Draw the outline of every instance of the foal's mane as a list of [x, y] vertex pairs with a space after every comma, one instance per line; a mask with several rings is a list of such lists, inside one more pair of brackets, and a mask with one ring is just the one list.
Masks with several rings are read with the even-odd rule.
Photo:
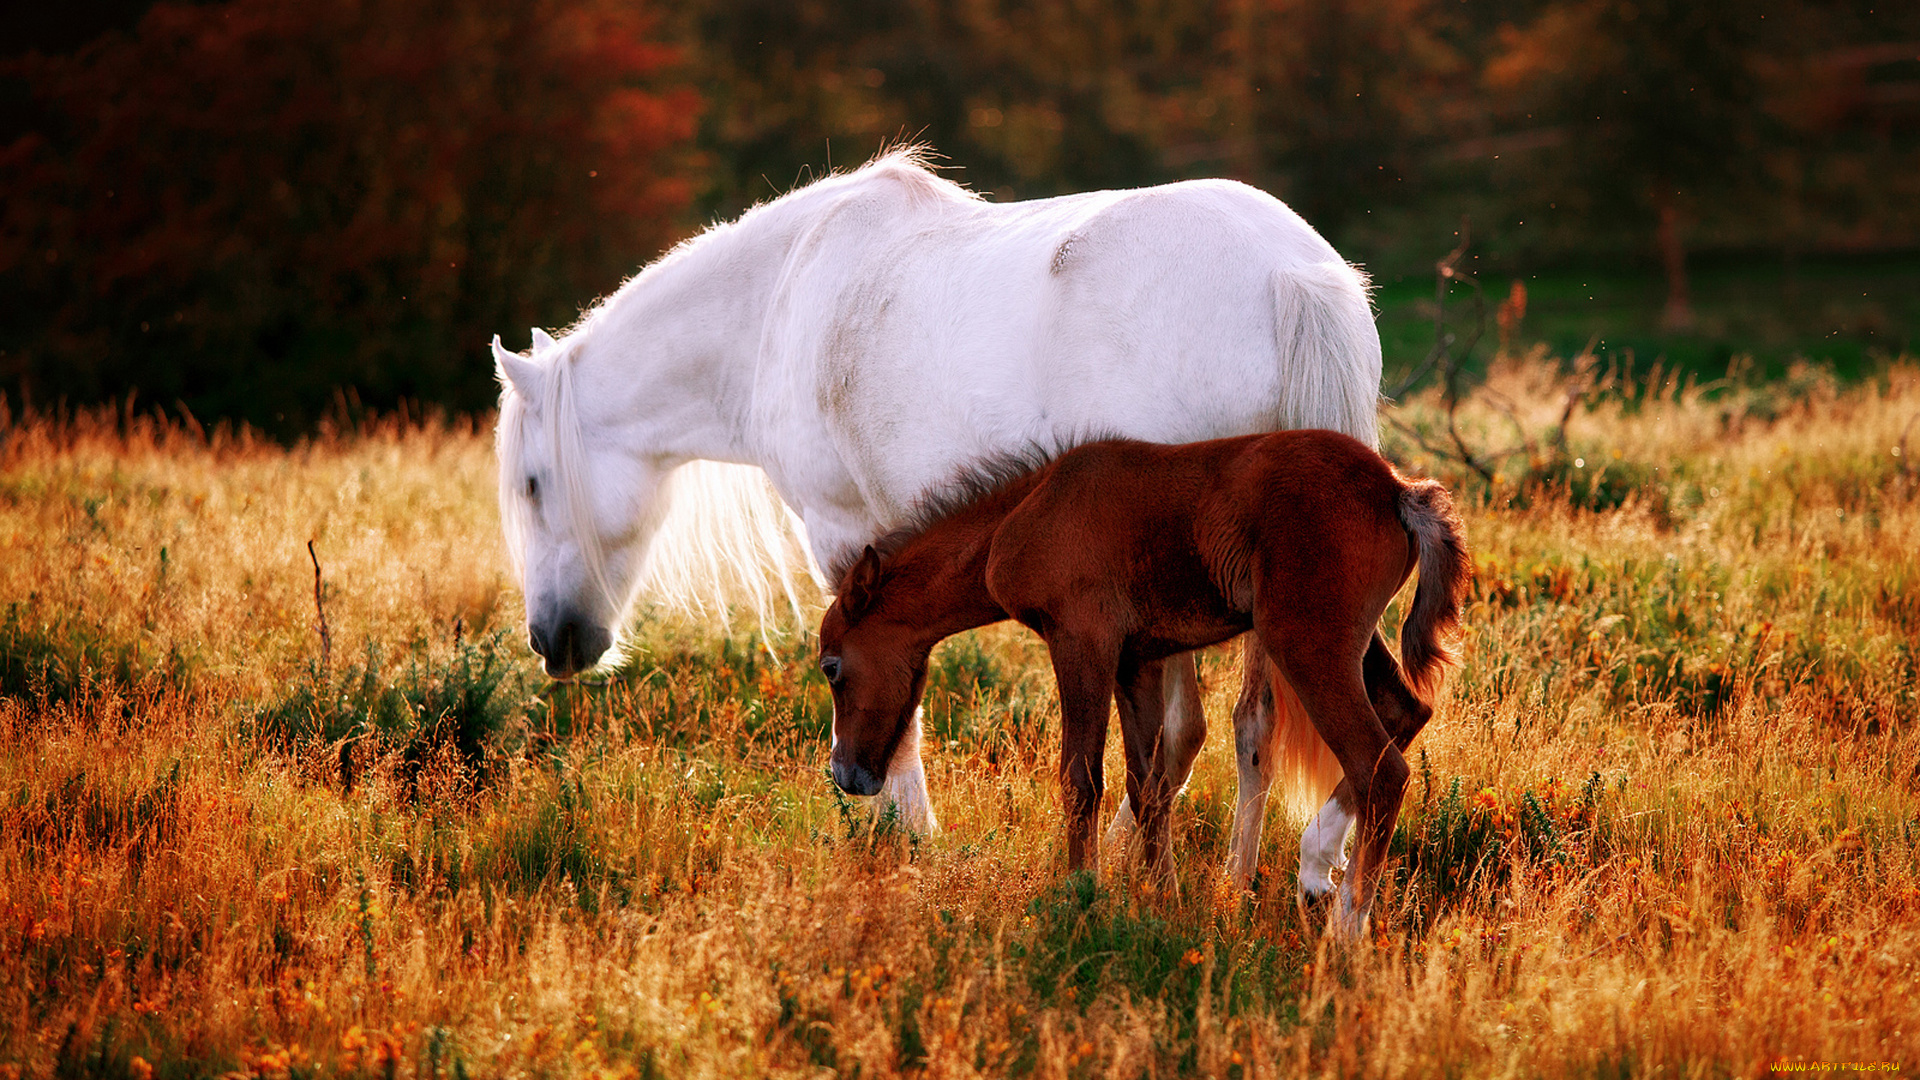
[[[883, 562], [898, 554], [902, 549], [934, 527], [1049, 467], [1058, 457], [1083, 444], [1117, 438], [1111, 434], [1093, 433], [1052, 446], [1032, 440], [1016, 451], [996, 453], [962, 468], [952, 478], [917, 498], [903, 523], [869, 542]], [[839, 586], [859, 555], [850, 552], [828, 568], [828, 580]]]

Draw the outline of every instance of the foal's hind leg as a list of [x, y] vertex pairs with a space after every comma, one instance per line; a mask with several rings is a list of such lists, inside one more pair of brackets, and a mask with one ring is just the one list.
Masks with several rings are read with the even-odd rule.
[[[1275, 642], [1275, 659], [1294, 684], [1314, 726], [1339, 760], [1346, 775], [1330, 805], [1356, 817], [1358, 833], [1353, 869], [1342, 882], [1338, 925], [1348, 933], [1357, 933], [1364, 927], [1410, 773], [1403, 756], [1372, 707], [1361, 663], [1369, 645], [1323, 627], [1296, 625], [1268, 637]], [[1264, 619], [1261, 628], [1280, 630]]]
[[[1299, 880], [1303, 899], [1311, 902], [1333, 892], [1332, 870], [1346, 868], [1348, 861], [1344, 848], [1355, 823], [1351, 787], [1342, 782], [1303, 830], [1301, 838]], [[1400, 670], [1377, 628], [1373, 632], [1363, 664], [1363, 675], [1370, 701], [1379, 720], [1403, 753], [1431, 712], [1412, 693], [1401, 676]]]
[[[1274, 664], [1262, 639], [1257, 633], [1246, 635], [1242, 690], [1233, 715], [1238, 765], [1238, 797], [1227, 870], [1237, 885], [1247, 888], [1257, 867], [1266, 807], [1273, 783], [1283, 763], [1294, 773], [1290, 781], [1309, 788], [1314, 795], [1332, 789], [1340, 776], [1338, 764], [1323, 743], [1295, 693]], [[1332, 818], [1340, 809], [1332, 800], [1321, 812], [1319, 832], [1309, 825], [1310, 843], [1302, 843], [1300, 879], [1304, 882], [1320, 881], [1323, 889], [1330, 888], [1330, 871], [1346, 864], [1343, 848], [1350, 817]]]
[[[1174, 794], [1185, 787], [1196, 759], [1205, 742], [1207, 728], [1196, 671], [1196, 652], [1171, 656], [1161, 663], [1160, 715], [1161, 739], [1166, 761], [1166, 774]], [[1123, 844], [1130, 840], [1136, 824], [1131, 795], [1125, 795], [1122, 799], [1104, 839], [1107, 845]]]

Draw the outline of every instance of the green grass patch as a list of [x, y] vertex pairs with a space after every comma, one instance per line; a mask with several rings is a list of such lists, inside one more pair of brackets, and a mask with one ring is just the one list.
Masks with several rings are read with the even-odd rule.
[[319, 660], [309, 660], [285, 696], [257, 711], [250, 730], [261, 745], [282, 753], [319, 746], [338, 751], [341, 781], [351, 788], [358, 762], [398, 753], [402, 778], [411, 786], [441, 751], [450, 751], [458, 765], [483, 779], [502, 754], [498, 741], [524, 710], [526, 673], [501, 647], [507, 632], [501, 630], [479, 641], [457, 640], [443, 660], [423, 641], [416, 641], [400, 661], [390, 663], [377, 644], [369, 640], [360, 661], [336, 670]]
[[188, 660], [175, 647], [158, 656], [142, 644], [116, 637], [103, 625], [72, 613], [59, 613], [50, 618], [36, 618], [18, 602], [8, 604], [0, 628], [0, 698], [16, 698], [42, 709], [51, 704], [71, 703], [97, 690], [128, 690], [159, 683], [181, 693], [191, 690], [192, 674]]
[[[1920, 337], [1920, 262], [1910, 256], [1879, 259], [1808, 259], [1792, 270], [1778, 261], [1696, 259], [1691, 280], [1696, 319], [1693, 329], [1679, 333], [1661, 327], [1665, 279], [1653, 269], [1614, 268], [1480, 271], [1488, 318], [1478, 357], [1483, 363], [1498, 343], [1493, 313], [1516, 279], [1527, 287], [1527, 311], [1514, 343], [1517, 349], [1544, 343], [1552, 356], [1573, 357], [1591, 346], [1598, 357], [1636, 365], [1643, 377], [1656, 361], [1703, 381], [1723, 377], [1740, 357], [1752, 357], [1757, 380], [1787, 380], [1798, 358], [1822, 362], [1848, 382], [1872, 374], [1885, 359], [1911, 349]], [[1434, 278], [1429, 273], [1382, 279], [1375, 297], [1388, 386], [1424, 360], [1433, 343]], [[1470, 331], [1471, 295], [1465, 287], [1456, 287], [1448, 298], [1449, 323], [1463, 336]]]

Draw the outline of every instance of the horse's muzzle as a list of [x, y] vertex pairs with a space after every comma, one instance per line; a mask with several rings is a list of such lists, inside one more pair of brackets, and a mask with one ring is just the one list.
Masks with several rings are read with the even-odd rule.
[[838, 787], [845, 793], [860, 796], [871, 796], [877, 794], [882, 787], [883, 777], [876, 776], [872, 772], [856, 763], [847, 763], [836, 757], [831, 762], [832, 775]]
[[552, 678], [565, 680], [593, 665], [611, 644], [610, 632], [604, 628], [587, 624], [570, 613], [562, 616], [553, 626], [545, 627], [529, 624], [529, 642], [532, 649], [543, 658], [545, 672]]

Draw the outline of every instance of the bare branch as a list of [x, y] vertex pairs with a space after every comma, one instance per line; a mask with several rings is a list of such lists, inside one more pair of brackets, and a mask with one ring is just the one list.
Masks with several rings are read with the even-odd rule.
[[318, 561], [314, 542], [311, 538], [307, 543], [307, 548], [314, 567], [314, 594], [317, 616], [317, 626], [321, 643], [321, 666], [323, 674], [330, 670], [330, 630], [324, 610], [321, 567]]

